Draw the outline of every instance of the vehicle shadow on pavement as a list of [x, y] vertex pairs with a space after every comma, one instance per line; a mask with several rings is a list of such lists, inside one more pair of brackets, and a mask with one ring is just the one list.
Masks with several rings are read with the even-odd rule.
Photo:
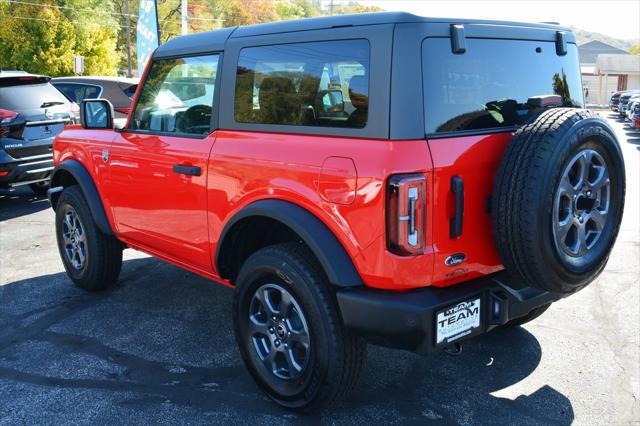
[[38, 196], [29, 190], [20, 188], [14, 191], [0, 189], [0, 222], [38, 212], [51, 207], [46, 196]]
[[522, 395], [513, 400], [495, 397], [491, 393], [517, 383], [532, 373], [540, 362], [542, 350], [536, 338], [523, 328], [498, 330], [465, 344], [462, 353], [455, 357], [440, 353], [425, 357], [401, 351], [370, 347], [368, 368], [363, 382], [352, 397], [318, 416], [292, 414], [271, 403], [257, 388], [244, 368], [234, 340], [231, 313], [232, 291], [158, 260], [145, 258], [125, 261], [118, 287], [104, 293], [86, 293], [74, 287], [64, 273], [35, 277], [0, 286], [0, 415], [11, 423], [60, 419], [79, 423], [97, 420], [107, 423], [137, 419], [143, 423], [176, 419], [181, 423], [229, 421], [239, 424], [267, 424], [328, 422], [336, 424], [401, 422], [405, 423], [512, 424], [570, 424], [574, 417], [571, 401], [554, 389], [545, 385], [530, 395]]

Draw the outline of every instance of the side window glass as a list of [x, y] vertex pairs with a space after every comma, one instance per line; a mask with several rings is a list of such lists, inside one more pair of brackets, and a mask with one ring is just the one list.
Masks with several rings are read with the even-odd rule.
[[98, 98], [101, 92], [101, 88], [97, 86], [74, 83], [68, 84], [61, 83], [57, 83], [53, 85], [63, 93], [66, 97], [75, 102], [79, 104], [82, 100], [87, 99], [94, 99]]
[[209, 55], [193, 57], [155, 60], [151, 66], [135, 109], [132, 122], [130, 128], [152, 132], [172, 133], [201, 135], [209, 133], [218, 63], [218, 55]]
[[245, 48], [241, 50], [237, 70], [234, 112], [236, 122], [264, 124], [360, 128], [367, 125], [369, 104], [369, 45], [368, 40], [350, 40], [301, 43]]

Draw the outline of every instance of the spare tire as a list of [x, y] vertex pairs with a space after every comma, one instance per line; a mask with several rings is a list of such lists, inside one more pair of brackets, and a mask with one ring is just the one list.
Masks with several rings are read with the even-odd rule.
[[505, 153], [495, 180], [492, 201], [493, 230], [497, 248], [506, 270], [527, 285], [548, 291], [567, 294], [580, 290], [596, 278], [605, 266], [618, 233], [624, 205], [625, 177], [623, 157], [614, 132], [604, 120], [590, 111], [580, 109], [556, 108], [543, 112], [535, 120], [517, 130]]

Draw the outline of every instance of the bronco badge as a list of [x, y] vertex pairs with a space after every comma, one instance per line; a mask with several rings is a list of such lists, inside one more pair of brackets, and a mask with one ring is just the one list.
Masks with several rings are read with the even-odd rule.
[[448, 266], [454, 266], [458, 265], [462, 263], [466, 260], [466, 255], [463, 253], [456, 253], [449, 256], [445, 259], [445, 264]]

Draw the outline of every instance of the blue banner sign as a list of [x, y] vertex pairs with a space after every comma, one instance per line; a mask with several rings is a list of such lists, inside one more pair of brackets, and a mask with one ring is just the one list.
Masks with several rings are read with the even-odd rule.
[[139, 9], [137, 25], [137, 36], [136, 40], [137, 48], [137, 56], [138, 74], [141, 78], [147, 62], [152, 53], [159, 46], [159, 37], [157, 11], [157, 7], [156, 0], [139, 0]]

